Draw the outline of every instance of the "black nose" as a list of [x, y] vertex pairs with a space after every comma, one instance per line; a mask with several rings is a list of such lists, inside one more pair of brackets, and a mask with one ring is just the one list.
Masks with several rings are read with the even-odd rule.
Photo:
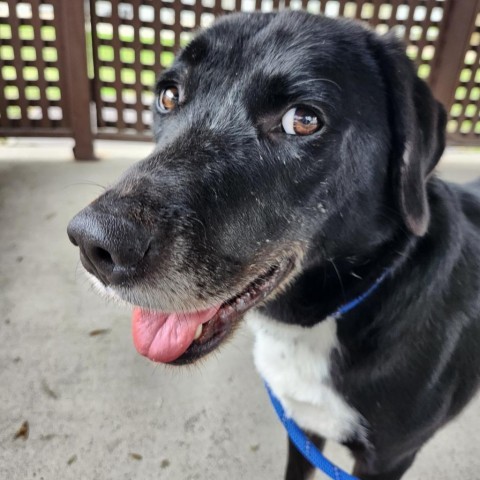
[[136, 273], [149, 248], [150, 242], [150, 235], [139, 225], [134, 224], [126, 219], [103, 212], [96, 212], [90, 205], [76, 215], [68, 225], [67, 232], [71, 242], [80, 248], [80, 255], [81, 261], [86, 270], [97, 277], [105, 284], [119, 284], [133, 277]]

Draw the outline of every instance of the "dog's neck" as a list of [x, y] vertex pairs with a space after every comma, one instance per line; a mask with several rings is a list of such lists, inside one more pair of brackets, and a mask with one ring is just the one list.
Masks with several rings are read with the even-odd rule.
[[[360, 296], [370, 288], [385, 271], [389, 270], [390, 274], [376, 291], [339, 321], [339, 325], [346, 328], [352, 337], [370, 322], [374, 321], [381, 309], [382, 291], [389, 288], [395, 290], [402, 287], [401, 278], [419, 263], [431, 266], [418, 278], [417, 287], [420, 291], [431, 278], [437, 278], [440, 271], [442, 278], [449, 278], [453, 264], [445, 265], [435, 259], [444, 258], [445, 250], [451, 245], [455, 245], [455, 240], [460, 234], [457, 218], [450, 212], [454, 207], [454, 200], [447, 184], [436, 179], [429, 182], [429, 195], [431, 214], [429, 231], [421, 238], [408, 233], [399, 226], [388, 236], [389, 240], [369, 249], [365, 248], [363, 254], [354, 256], [347, 253], [331, 257], [324, 255], [322, 260], [319, 256], [307, 262], [303, 270], [292, 282], [283, 294], [261, 307], [268, 316], [284, 323], [301, 325], [307, 327], [312, 326], [331, 316], [343, 305]], [[396, 306], [392, 304], [388, 306], [390, 314], [395, 315]], [[450, 256], [455, 259], [460, 254], [458, 244], [455, 253]]]
[[[387, 270], [392, 277], [399, 270], [408, 257], [418, 240], [412, 236], [401, 235], [364, 256], [348, 256], [325, 261], [314, 264], [305, 269], [292, 283], [283, 294], [260, 308], [271, 317], [285, 323], [296, 324], [308, 327], [314, 325], [338, 311], [340, 307], [365, 294]], [[369, 304], [375, 295], [369, 296], [364, 301]], [[382, 282], [387, 282], [389, 278], [385, 278]]]

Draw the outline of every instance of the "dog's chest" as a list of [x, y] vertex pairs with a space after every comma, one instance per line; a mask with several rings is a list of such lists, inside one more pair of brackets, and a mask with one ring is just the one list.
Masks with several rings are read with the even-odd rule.
[[349, 406], [339, 393], [334, 389], [330, 373], [330, 354], [337, 344], [336, 327], [335, 320], [329, 318], [310, 328], [281, 324], [255, 312], [249, 315], [249, 323], [255, 335], [254, 358], [257, 368], [282, 404], [288, 416], [294, 419], [300, 426], [308, 431], [338, 442], [354, 437], [364, 436], [364, 423], [359, 413]]

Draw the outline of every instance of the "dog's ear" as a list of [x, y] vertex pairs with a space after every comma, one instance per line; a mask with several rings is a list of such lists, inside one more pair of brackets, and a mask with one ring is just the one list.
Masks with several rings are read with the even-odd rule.
[[372, 44], [384, 83], [388, 105], [391, 136], [391, 170], [395, 199], [405, 224], [414, 235], [421, 236], [425, 234], [428, 227], [430, 216], [426, 187], [428, 176], [434, 168], [441, 156], [445, 146], [446, 113], [442, 105], [434, 99], [429, 87], [417, 75], [413, 64], [406, 55], [404, 44], [393, 35], [389, 34], [383, 37], [371, 36]]

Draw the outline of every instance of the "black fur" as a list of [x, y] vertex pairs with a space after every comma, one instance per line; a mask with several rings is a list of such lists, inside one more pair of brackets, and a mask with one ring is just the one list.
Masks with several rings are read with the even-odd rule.
[[[288, 288], [260, 308], [279, 321], [306, 326], [315, 325], [346, 301], [365, 291], [386, 267], [393, 273], [363, 304], [337, 321], [341, 348], [332, 357], [332, 375], [337, 391], [368, 421], [368, 442], [355, 437], [346, 441], [356, 459], [355, 474], [363, 480], [398, 480], [412, 463], [417, 452], [439, 427], [459, 413], [477, 390], [480, 380], [480, 183], [466, 187], [444, 183], [431, 174], [444, 149], [445, 112], [418, 77], [398, 41], [391, 36], [381, 37], [356, 23], [293, 12], [274, 14], [241, 14], [228, 16], [197, 36], [158, 82], [157, 93], [173, 85], [180, 89], [180, 105], [169, 114], [156, 113], [154, 131], [158, 145], [152, 155], [130, 169], [119, 182], [79, 215], [70, 227], [70, 236], [81, 246], [85, 267], [129, 302], [162, 310], [202, 308], [227, 299], [274, 262], [291, 255], [298, 269]], [[308, 137], [288, 136], [281, 129], [281, 117], [296, 104], [315, 109], [325, 127]], [[291, 448], [287, 480], [303, 480], [310, 470]], [[129, 251], [117, 263], [111, 250]], [[136, 230], [128, 250], [128, 231]]]

